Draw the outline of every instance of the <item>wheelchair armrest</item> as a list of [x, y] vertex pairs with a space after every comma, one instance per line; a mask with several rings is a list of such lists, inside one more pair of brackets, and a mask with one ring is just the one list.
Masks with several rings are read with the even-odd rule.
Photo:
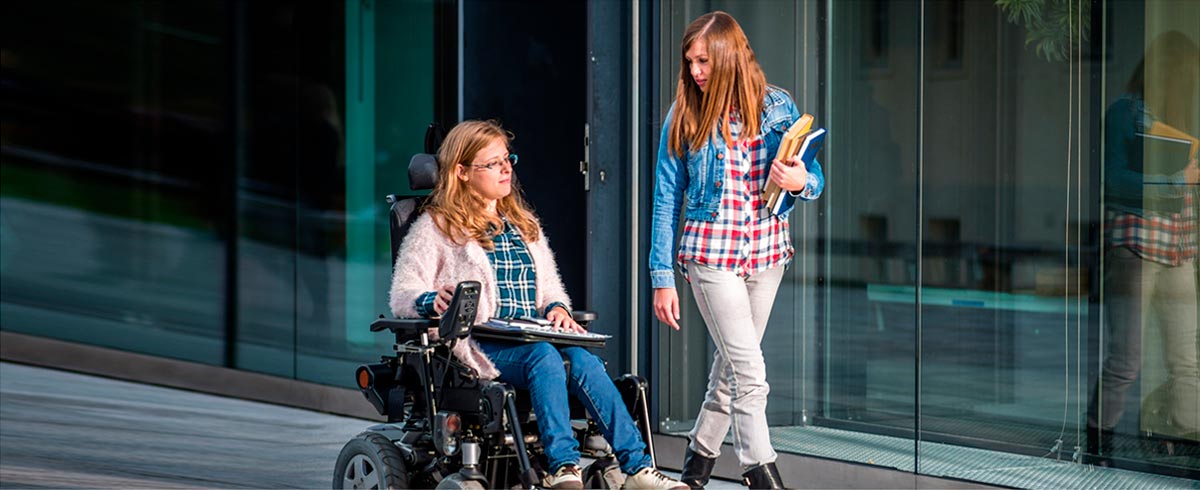
[[572, 317], [577, 323], [590, 322], [595, 320], [599, 317], [595, 312], [589, 311], [583, 311], [577, 310], [571, 312]]
[[418, 334], [426, 332], [430, 328], [434, 328], [438, 326], [438, 321], [433, 319], [417, 318], [389, 319], [387, 318], [380, 318], [371, 323], [370, 329], [373, 333], [385, 330], [390, 330], [394, 333], [399, 334]]

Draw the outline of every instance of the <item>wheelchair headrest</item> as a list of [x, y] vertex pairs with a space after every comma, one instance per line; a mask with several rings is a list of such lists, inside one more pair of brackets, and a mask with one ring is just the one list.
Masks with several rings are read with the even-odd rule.
[[410, 187], [413, 191], [432, 189], [435, 185], [438, 179], [438, 162], [434, 155], [426, 153], [419, 153], [414, 155], [410, 160], [408, 172]]
[[424, 149], [425, 153], [436, 154], [445, 138], [447, 133], [440, 123], [435, 121], [428, 126], [425, 134]]

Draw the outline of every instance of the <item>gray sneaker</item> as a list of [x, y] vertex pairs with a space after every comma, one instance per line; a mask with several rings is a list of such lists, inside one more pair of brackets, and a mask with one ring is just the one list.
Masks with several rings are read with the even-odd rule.
[[571, 464], [567, 464], [562, 466], [554, 473], [543, 479], [543, 486], [550, 489], [583, 489], [582, 479], [580, 470], [577, 465]]
[[689, 489], [688, 485], [669, 477], [662, 473], [654, 467], [646, 467], [627, 477], [624, 483], [623, 489], [664, 489], [685, 490]]

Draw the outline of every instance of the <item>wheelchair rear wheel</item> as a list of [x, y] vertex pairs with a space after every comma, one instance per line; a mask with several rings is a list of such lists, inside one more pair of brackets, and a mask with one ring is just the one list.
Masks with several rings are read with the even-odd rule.
[[362, 432], [344, 446], [337, 460], [332, 485], [333, 489], [409, 489], [409, 480], [405, 463], [400, 452], [389, 439], [380, 434], [372, 432]]

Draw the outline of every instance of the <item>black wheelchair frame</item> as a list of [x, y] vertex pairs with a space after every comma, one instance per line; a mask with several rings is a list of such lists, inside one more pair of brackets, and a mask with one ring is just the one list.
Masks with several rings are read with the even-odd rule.
[[[453, 345], [471, 335], [480, 283], [468, 280], [458, 285], [449, 310], [438, 320], [378, 318], [371, 325], [372, 332], [390, 331], [395, 337], [395, 355], [382, 356], [379, 363], [360, 366], [355, 373], [357, 387], [387, 422], [369, 427], [344, 446], [334, 469], [333, 488], [533, 488], [539, 485], [547, 471], [545, 457], [527, 393], [500, 382], [479, 379], [474, 370], [455, 359], [452, 353]], [[573, 398], [570, 409], [581, 452], [596, 460], [583, 471], [585, 487], [594, 488], [619, 488], [624, 478], [609, 447], [581, 405]], [[628, 373], [614, 380], [654, 459], [654, 453], [647, 399], [647, 381]], [[424, 197], [400, 198], [388, 195], [392, 262], [412, 222], [420, 213]], [[410, 185], [415, 191], [432, 187], [437, 175], [437, 162], [431, 154], [417, 154], [409, 164]], [[572, 314], [583, 325], [597, 318], [594, 313], [577, 311]], [[429, 330], [437, 328], [438, 340], [430, 340]]]

